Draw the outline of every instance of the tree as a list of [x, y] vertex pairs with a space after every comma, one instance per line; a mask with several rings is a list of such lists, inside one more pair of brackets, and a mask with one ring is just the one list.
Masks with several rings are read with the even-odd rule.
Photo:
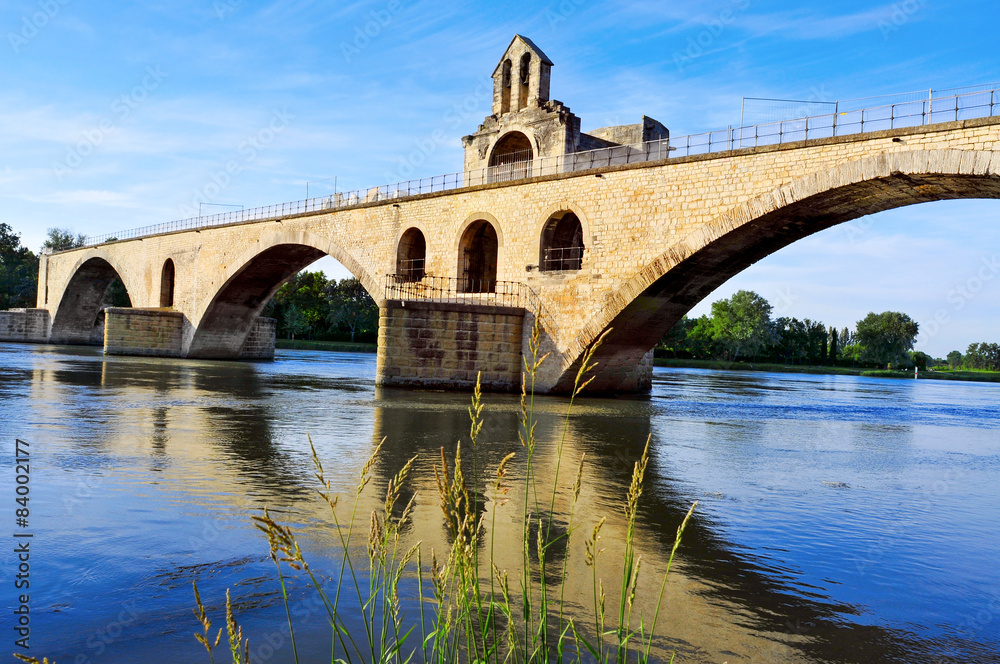
[[947, 360], [949, 368], [953, 369], [957, 369], [962, 366], [963, 362], [963, 357], [962, 353], [956, 350], [950, 351], [947, 356]]
[[87, 237], [83, 234], [74, 235], [70, 229], [48, 228], [47, 231], [48, 236], [44, 243], [43, 248], [53, 251], [62, 251], [85, 246]]
[[839, 354], [839, 350], [838, 346], [839, 338], [837, 328], [831, 327], [829, 331], [829, 345], [828, 360], [830, 364], [835, 366], [837, 362]]
[[728, 300], [721, 300], [712, 304], [712, 321], [714, 332], [713, 338], [721, 343], [729, 353], [731, 359], [736, 360], [741, 354], [751, 357], [756, 357], [764, 347], [771, 343], [774, 337], [770, 317], [772, 307], [766, 299], [751, 291], [740, 290]]
[[332, 325], [346, 328], [349, 332], [352, 343], [358, 333], [366, 333], [377, 332], [378, 318], [378, 306], [357, 278], [343, 279], [338, 283], [331, 281], [326, 290], [326, 296], [329, 307], [328, 319]]
[[283, 317], [283, 327], [287, 335], [294, 340], [296, 334], [301, 334], [309, 331], [309, 324], [304, 314], [292, 303], [285, 309]]
[[5, 223], [0, 223], [0, 310], [32, 307], [36, 304], [37, 292], [38, 257], [20, 243], [20, 236], [14, 233], [11, 227]]
[[889, 367], [893, 364], [906, 364], [909, 359], [907, 351], [912, 350], [919, 328], [918, 324], [907, 315], [902, 313], [889, 311], [878, 314], [872, 312], [857, 324], [856, 341], [863, 349], [861, 359]]

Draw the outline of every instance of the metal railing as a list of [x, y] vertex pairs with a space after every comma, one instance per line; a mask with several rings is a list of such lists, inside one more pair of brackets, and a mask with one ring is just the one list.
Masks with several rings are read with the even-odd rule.
[[384, 295], [386, 300], [415, 300], [446, 303], [471, 304], [524, 308], [536, 313], [538, 309], [538, 297], [526, 284], [519, 282], [510, 282], [491, 280], [471, 280], [467, 278], [441, 277], [428, 275], [417, 281], [411, 280], [405, 275], [391, 274], [384, 277]]
[[403, 282], [417, 282], [421, 280], [425, 277], [425, 259], [405, 259], [398, 261], [397, 276]]
[[[681, 157], [856, 134], [907, 127], [916, 127], [951, 121], [1000, 116], [1000, 87], [993, 86], [987, 89], [948, 96], [913, 100], [853, 110], [836, 109], [834, 113], [710, 132], [680, 137], [548, 157], [537, 157], [529, 162], [520, 162], [509, 166], [510, 174], [521, 179]], [[338, 210], [367, 204], [404, 199], [423, 194], [443, 192], [501, 181], [516, 182], [520, 180], [508, 179], [504, 165], [484, 168], [340, 193], [328, 196], [186, 219], [91, 237], [87, 241], [88, 246], [111, 241], [130, 239], [163, 233], [280, 218], [298, 214]]]
[[582, 260], [584, 249], [583, 247], [566, 247], [562, 248], [547, 248], [544, 250], [541, 271], [563, 271], [580, 270], [582, 266]]

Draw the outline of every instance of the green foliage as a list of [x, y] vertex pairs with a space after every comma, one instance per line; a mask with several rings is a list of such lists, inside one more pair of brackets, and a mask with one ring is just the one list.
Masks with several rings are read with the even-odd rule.
[[829, 338], [828, 360], [831, 365], [836, 365], [840, 353], [839, 348], [839, 335], [836, 328], [831, 327], [829, 331], [830, 339]]
[[926, 371], [929, 367], [934, 365], [934, 359], [927, 354], [921, 351], [909, 351], [909, 366], [915, 366], [921, 371]]
[[350, 331], [350, 341], [355, 341], [356, 335], [360, 332], [368, 335], [377, 335], [378, 316], [378, 306], [365, 289], [359, 280], [355, 278], [342, 280], [338, 283], [330, 282], [326, 288], [326, 299], [329, 309], [327, 318], [333, 325], [345, 328]]
[[47, 228], [47, 238], [44, 243], [43, 248], [53, 251], [63, 251], [84, 246], [86, 243], [86, 236], [83, 234], [74, 235], [70, 229], [52, 228]]
[[282, 317], [282, 328], [291, 339], [295, 339], [296, 334], [300, 335], [306, 333], [310, 328], [309, 322], [305, 314], [299, 310], [293, 302], [285, 308]]
[[1000, 371], [1000, 346], [996, 343], [987, 343], [974, 343], [970, 344], [964, 357], [962, 363], [964, 368], [972, 370], [979, 370]]
[[879, 314], [871, 312], [861, 321], [857, 322], [856, 333], [857, 343], [864, 349], [861, 355], [862, 359], [889, 368], [891, 364], [904, 365], [909, 361], [907, 351], [912, 350], [914, 342], [919, 330], [918, 324], [907, 315], [899, 312], [886, 311]]
[[952, 350], [954, 351], [949, 352], [946, 359], [948, 364], [949, 368], [953, 369], [957, 369], [963, 365], [963, 357], [962, 353], [956, 350]]
[[[316, 272], [302, 271], [281, 285], [264, 308], [262, 315], [277, 319], [281, 324], [278, 329], [286, 338], [305, 337], [313, 340], [356, 341], [375, 342], [377, 337], [378, 307], [357, 279], [351, 278], [340, 281], [326, 279], [322, 271]], [[286, 324], [292, 320], [287, 312], [293, 306], [296, 310], [294, 317], [296, 324], [294, 331]], [[298, 325], [304, 319], [305, 326]]]
[[774, 336], [770, 318], [772, 307], [766, 299], [751, 291], [740, 290], [728, 300], [721, 300], [712, 304], [712, 317], [713, 339], [722, 344], [731, 359], [736, 359], [742, 355], [749, 357], [755, 357], [767, 346], [771, 344]]
[[35, 306], [37, 293], [38, 257], [20, 243], [20, 238], [7, 223], [0, 223], [0, 310], [15, 308], [29, 308]]

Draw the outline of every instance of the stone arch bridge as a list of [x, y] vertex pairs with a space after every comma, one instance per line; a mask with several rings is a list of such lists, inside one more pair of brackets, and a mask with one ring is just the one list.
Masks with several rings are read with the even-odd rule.
[[569, 391], [584, 350], [605, 331], [593, 392], [649, 390], [652, 347], [686, 312], [723, 282], [763, 257], [813, 233], [871, 213], [927, 201], [966, 198], [1000, 198], [1000, 118], [991, 117], [543, 175], [527, 171], [514, 178], [428, 194], [376, 200], [234, 224], [166, 232], [42, 256], [36, 314], [43, 318], [40, 337], [55, 343], [99, 343], [93, 332], [104, 290], [116, 274], [124, 282], [134, 308], [109, 311], [104, 333], [105, 351], [225, 359], [253, 355], [261, 309], [282, 282], [323, 255], [333, 256], [357, 277], [381, 307], [377, 380], [380, 384], [467, 387], [481, 370], [488, 389], [519, 390], [522, 358], [534, 319], [539, 318], [544, 351], [552, 353], [537, 376], [536, 389], [545, 392]]

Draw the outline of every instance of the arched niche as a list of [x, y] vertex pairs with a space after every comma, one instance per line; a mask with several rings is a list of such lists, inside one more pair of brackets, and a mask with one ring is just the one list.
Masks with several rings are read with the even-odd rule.
[[561, 211], [550, 217], [543, 227], [540, 244], [539, 269], [544, 272], [581, 270], [584, 250], [583, 231], [581, 221], [573, 211]]
[[459, 246], [459, 276], [458, 291], [470, 293], [490, 293], [496, 291], [499, 240], [496, 228], [488, 221], [480, 219], [470, 224], [463, 234]]
[[164, 263], [161, 271], [159, 307], [168, 308], [173, 307], [174, 299], [175, 265], [170, 257]]
[[397, 249], [396, 274], [399, 280], [403, 282], [416, 282], [422, 280], [426, 274], [426, 240], [420, 229], [414, 227], [406, 230], [400, 239]]

